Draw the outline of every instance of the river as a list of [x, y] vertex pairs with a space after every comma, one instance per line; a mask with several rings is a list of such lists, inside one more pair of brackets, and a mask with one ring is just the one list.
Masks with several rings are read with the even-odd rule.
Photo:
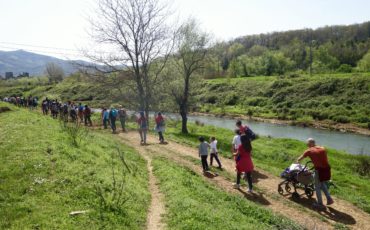
[[[358, 134], [350, 133], [343, 133], [338, 131], [324, 130], [307, 127], [302, 127], [261, 122], [248, 120], [243, 122], [243, 124], [247, 124], [257, 135], [268, 136], [275, 138], [289, 138], [304, 141], [311, 137], [316, 140], [317, 144], [338, 150], [341, 150], [355, 155], [360, 154], [370, 155], [370, 137]], [[235, 129], [235, 119], [221, 118], [206, 116], [193, 116], [193, 115], [189, 117], [189, 121], [193, 122], [197, 120], [207, 125], [211, 125], [228, 129], [233, 130]], [[169, 114], [168, 117], [180, 119], [180, 117], [173, 114]]]
[[[269, 136], [275, 138], [288, 138], [303, 141], [307, 140], [307, 138], [311, 137], [315, 139], [317, 144], [320, 145], [338, 150], [344, 151], [351, 154], [357, 155], [359, 154], [370, 155], [370, 137], [358, 134], [341, 132], [332, 130], [323, 130], [314, 128], [285, 125], [246, 120], [242, 122], [247, 125], [257, 134], [263, 136]], [[198, 121], [207, 125], [211, 125], [232, 130], [235, 130], [235, 119], [225, 118], [220, 118], [209, 116], [189, 115], [187, 119], [191, 122]], [[172, 119], [182, 119], [179, 115], [171, 113], [165, 113], [164, 115]], [[98, 109], [93, 109], [97, 112], [101, 111]], [[133, 112], [129, 112], [131, 115]]]

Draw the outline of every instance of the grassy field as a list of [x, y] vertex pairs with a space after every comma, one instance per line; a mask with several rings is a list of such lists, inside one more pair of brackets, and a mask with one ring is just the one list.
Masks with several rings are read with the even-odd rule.
[[163, 158], [156, 158], [153, 162], [155, 175], [159, 178], [161, 191], [166, 195], [168, 213], [165, 218], [170, 229], [304, 229], [287, 219], [276, 215], [267, 209], [261, 208], [240, 196], [232, 195], [222, 191], [209, 183], [205, 182], [203, 178], [197, 175], [189, 169], [177, 165]]
[[[349, 201], [369, 213], [370, 213], [370, 184], [368, 183], [370, 178], [370, 156], [358, 156], [349, 154], [331, 149], [328, 149], [329, 160], [332, 168], [333, 181], [338, 188], [334, 188], [330, 191], [338, 197]], [[296, 140], [288, 139], [284, 139], [260, 137], [253, 142], [253, 160], [256, 166], [272, 173], [277, 176], [287, 167], [297, 159], [300, 154], [306, 149], [305, 143]], [[198, 139], [199, 136], [204, 136], [206, 140], [213, 136], [217, 137], [219, 147], [221, 151], [221, 155], [230, 159], [231, 140], [234, 135], [232, 131], [212, 126], [201, 126], [190, 123], [189, 128], [191, 134], [184, 135], [179, 132], [181, 123], [167, 121], [168, 126], [166, 130], [166, 137], [174, 140], [180, 143], [184, 143], [195, 147], [199, 144]]]
[[[106, 135], [86, 131], [85, 135], [77, 146], [73, 145], [70, 137], [57, 121], [34, 112], [30, 112], [25, 109], [20, 109], [0, 102], [0, 106], [9, 106], [13, 111], [0, 113], [0, 229], [7, 229], [144, 229], [150, 198], [148, 188], [148, 175], [146, 169], [146, 162], [131, 149], [110, 138]], [[89, 210], [86, 214], [70, 216], [71, 211]], [[117, 147], [122, 151], [128, 169], [120, 159]], [[113, 169], [115, 173], [113, 180]]]

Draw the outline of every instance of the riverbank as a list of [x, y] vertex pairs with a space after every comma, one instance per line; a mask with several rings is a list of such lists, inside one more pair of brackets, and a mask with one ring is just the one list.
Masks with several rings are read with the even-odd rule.
[[345, 133], [346, 132], [358, 134], [368, 136], [370, 136], [370, 129], [359, 127], [354, 124], [348, 123], [344, 124], [342, 123], [338, 123], [331, 121], [316, 121], [302, 122], [292, 120], [288, 120], [272, 119], [252, 116], [248, 116], [228, 114], [217, 114], [197, 112], [193, 112], [189, 115], [202, 116], [209, 116], [213, 117], [224, 118], [235, 119], [235, 120], [239, 119], [248, 121], [249, 120], [274, 124], [285, 125], [297, 126], [302, 127], [310, 127], [318, 129], [327, 130], [333, 130]]

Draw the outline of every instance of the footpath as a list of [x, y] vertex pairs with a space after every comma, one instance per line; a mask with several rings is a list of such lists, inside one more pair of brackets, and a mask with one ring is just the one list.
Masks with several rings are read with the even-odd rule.
[[[298, 223], [308, 229], [335, 229], [336, 225], [343, 224], [352, 229], [370, 229], [370, 215], [361, 210], [348, 202], [334, 197], [335, 203], [323, 211], [318, 211], [311, 208], [314, 197], [310, 199], [302, 195], [299, 202], [293, 201], [290, 194], [279, 195], [277, 191], [278, 184], [281, 182], [281, 178], [275, 176], [256, 167], [253, 177], [256, 192], [248, 193], [245, 186], [238, 189], [232, 188], [232, 183], [235, 179], [235, 164], [233, 160], [220, 157], [223, 167], [223, 171], [218, 174], [210, 173], [205, 175], [203, 180], [214, 184], [225, 191], [240, 195], [251, 201], [259, 204]], [[160, 156], [165, 157], [173, 161], [182, 166], [190, 169], [199, 175], [204, 175], [198, 157], [197, 149], [171, 141], [166, 144], [159, 144], [157, 138], [153, 135], [148, 135], [148, 145], [140, 145], [138, 133], [131, 130], [131, 132], [118, 134], [119, 139], [125, 144], [132, 147], [147, 160], [150, 177], [150, 185], [152, 193], [152, 204], [149, 212], [148, 221], [148, 229], [164, 229], [165, 225], [162, 222], [161, 217], [165, 215], [164, 200], [156, 182], [157, 180], [152, 172], [151, 159], [156, 156]]]

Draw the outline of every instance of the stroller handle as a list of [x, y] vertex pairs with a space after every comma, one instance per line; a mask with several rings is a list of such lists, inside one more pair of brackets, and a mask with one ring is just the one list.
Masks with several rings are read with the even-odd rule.
[[[313, 164], [312, 161], [307, 161], [304, 166], [302, 170], [300, 171], [302, 172], [306, 170], [309, 164]], [[311, 170], [311, 169], [310, 168], [310, 170]]]

